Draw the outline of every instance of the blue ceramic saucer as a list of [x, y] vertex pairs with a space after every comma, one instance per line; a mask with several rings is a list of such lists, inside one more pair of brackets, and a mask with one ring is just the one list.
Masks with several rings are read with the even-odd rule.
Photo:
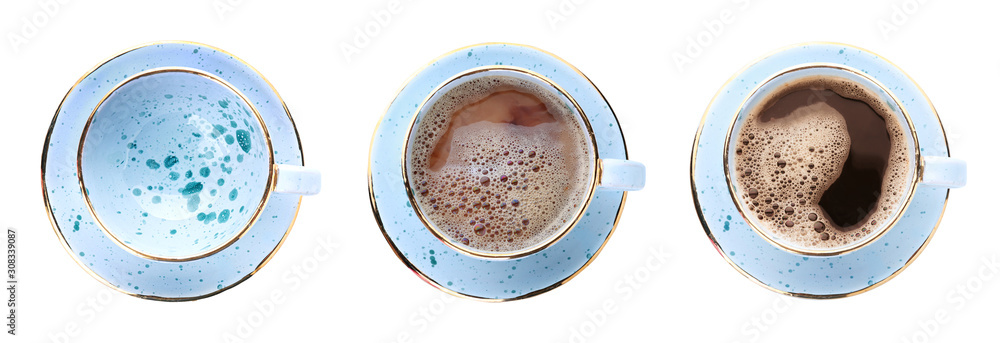
[[[89, 209], [81, 188], [78, 153], [88, 119], [102, 100], [115, 86], [132, 77], [159, 68], [186, 68], [210, 74], [226, 82], [245, 96], [245, 100], [256, 109], [269, 134], [274, 163], [301, 166], [303, 162], [301, 149], [294, 124], [277, 92], [257, 71], [234, 56], [212, 47], [190, 42], [158, 42], [129, 49], [100, 64], [79, 80], [68, 92], [57, 110], [47, 136], [42, 157], [42, 172], [44, 199], [54, 229], [66, 249], [78, 264], [101, 282], [124, 293], [142, 298], [169, 301], [195, 300], [217, 294], [236, 285], [250, 277], [266, 263], [282, 243], [295, 220], [301, 195], [272, 192], [258, 213], [259, 217], [236, 239], [227, 244], [217, 244], [219, 250], [198, 259], [179, 261], [148, 258], [129, 251], [103, 231]], [[98, 173], [89, 194], [94, 195], [95, 187], [104, 186]], [[235, 180], [220, 179], [218, 185], [228, 182], [226, 191], [237, 186]], [[131, 231], [143, 229], [115, 227], [129, 230], [129, 237], [139, 237]], [[217, 223], [224, 223], [230, 216], [224, 213]], [[217, 205], [214, 211], [230, 212]], [[204, 167], [201, 176], [207, 176], [209, 168]], [[240, 126], [233, 120], [233, 133]], [[216, 183], [214, 176], [206, 191]], [[206, 222], [217, 217], [212, 213]], [[235, 194], [226, 193], [231, 201]], [[234, 155], [232, 164], [238, 164]], [[135, 188], [136, 197], [141, 192]]]
[[899, 273], [916, 258], [931, 238], [942, 216], [949, 193], [948, 188], [920, 185], [915, 189], [911, 202], [896, 224], [880, 238], [850, 253], [836, 256], [804, 256], [776, 247], [755, 232], [744, 220], [731, 197], [723, 168], [723, 152], [728, 128], [743, 102], [758, 85], [779, 72], [798, 65], [810, 63], [826, 63], [843, 65], [860, 71], [876, 79], [892, 92], [909, 114], [918, 137], [921, 153], [931, 156], [949, 156], [949, 151], [944, 131], [934, 108], [919, 86], [900, 69], [880, 56], [856, 47], [831, 43], [809, 43], [784, 48], [750, 65], [729, 80], [719, 91], [706, 111], [694, 143], [691, 165], [691, 182], [695, 205], [706, 232], [722, 256], [743, 275], [770, 290], [787, 295], [812, 298], [837, 298], [860, 294], [884, 283]]
[[432, 286], [454, 295], [488, 301], [502, 301], [522, 299], [546, 292], [567, 282], [588, 265], [604, 245], [614, 229], [625, 199], [625, 191], [597, 190], [583, 218], [566, 236], [545, 250], [525, 257], [507, 260], [486, 260], [459, 253], [438, 240], [419, 220], [408, 199], [401, 170], [401, 157], [409, 124], [422, 102], [440, 85], [453, 76], [472, 68], [495, 65], [513, 66], [528, 69], [550, 79], [562, 87], [575, 99], [586, 114], [594, 131], [599, 155], [603, 158], [627, 159], [625, 144], [617, 119], [601, 93], [580, 71], [552, 54], [524, 45], [492, 43], [461, 48], [438, 58], [410, 79], [398, 94], [379, 123], [374, 134], [370, 150], [369, 187], [372, 206], [377, 221], [389, 245], [404, 264]]

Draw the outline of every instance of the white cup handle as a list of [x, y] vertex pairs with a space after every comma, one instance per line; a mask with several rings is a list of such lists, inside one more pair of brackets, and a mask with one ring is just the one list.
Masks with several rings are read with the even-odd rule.
[[920, 177], [920, 183], [926, 185], [936, 187], [958, 188], [966, 185], [967, 179], [967, 165], [965, 161], [956, 158], [932, 156], [924, 156], [921, 161], [922, 167]]
[[600, 159], [600, 180], [599, 187], [605, 189], [627, 191], [641, 190], [645, 184], [645, 167], [642, 163], [627, 160], [609, 159]]
[[316, 169], [308, 168], [301, 166], [280, 164], [275, 166], [276, 181], [275, 185], [274, 192], [279, 193], [305, 195], [314, 195], [319, 193], [321, 186], [321, 177], [320, 172]]

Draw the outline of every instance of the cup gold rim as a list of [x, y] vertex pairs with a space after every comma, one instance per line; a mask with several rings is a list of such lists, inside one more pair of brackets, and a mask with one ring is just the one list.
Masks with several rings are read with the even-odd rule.
[[[578, 223], [586, 212], [599, 185], [600, 176], [603, 169], [597, 148], [595, 134], [585, 113], [574, 98], [567, 91], [550, 79], [538, 73], [525, 68], [505, 65], [494, 65], [471, 68], [461, 72], [449, 78], [433, 89], [417, 108], [410, 122], [405, 136], [401, 159], [403, 183], [413, 210], [424, 226], [439, 240], [450, 248], [468, 256], [485, 259], [506, 260], [521, 258], [537, 253], [555, 244], [568, 234]], [[453, 241], [448, 235], [440, 230], [423, 212], [410, 186], [407, 157], [411, 147], [411, 137], [421, 113], [431, 104], [427, 103], [445, 87], [460, 79], [482, 73], [499, 70], [520, 73], [537, 79], [543, 83], [554, 88], [570, 102], [582, 121], [593, 152], [592, 157], [593, 166], [591, 176], [583, 206], [578, 206], [572, 220], [560, 227], [557, 234], [553, 234], [542, 241], [526, 248], [508, 252], [492, 252], [473, 249]]]

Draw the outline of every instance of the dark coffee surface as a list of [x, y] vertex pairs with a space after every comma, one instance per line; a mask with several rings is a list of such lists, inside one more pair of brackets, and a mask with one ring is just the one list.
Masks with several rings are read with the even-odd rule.
[[817, 76], [797, 80], [769, 93], [749, 112], [748, 117], [735, 135], [735, 174], [733, 180], [739, 190], [737, 197], [749, 211], [745, 214], [756, 218], [764, 229], [780, 239], [805, 248], [834, 249], [854, 243], [880, 230], [893, 216], [907, 190], [911, 176], [908, 143], [903, 125], [884, 100], [876, 96], [872, 91], [846, 79]]

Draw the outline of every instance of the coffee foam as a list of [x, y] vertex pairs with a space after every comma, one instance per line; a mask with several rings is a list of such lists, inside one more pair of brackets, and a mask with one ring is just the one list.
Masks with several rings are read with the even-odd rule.
[[[507, 76], [483, 76], [463, 83], [449, 90], [432, 104], [413, 132], [414, 137], [407, 157], [409, 182], [418, 206], [429, 221], [453, 241], [476, 250], [491, 252], [511, 252], [534, 246], [558, 233], [575, 219], [588, 197], [594, 169], [592, 147], [576, 114], [557, 95], [533, 83]], [[523, 93], [535, 97], [544, 107], [533, 106], [534, 114], [528, 115], [531, 126], [510, 124], [508, 118], [495, 118], [478, 122], [468, 109], [485, 102], [492, 96], [509, 96], [524, 100]], [[538, 120], [536, 113], [549, 113]]]
[[[736, 137], [735, 179], [741, 190], [739, 199], [767, 232], [795, 246], [811, 249], [834, 249], [855, 243], [873, 234], [880, 225], [892, 218], [910, 184], [910, 161], [906, 136], [907, 132], [885, 102], [870, 90], [846, 79], [823, 76], [814, 76], [798, 80], [770, 93], [753, 109]], [[827, 103], [820, 101], [796, 109], [784, 118], [762, 122], [760, 115], [788, 93], [804, 89], [829, 90], [845, 98], [863, 101], [885, 120], [890, 143], [889, 158], [881, 185], [881, 194], [874, 209], [859, 223], [850, 227], [837, 227], [819, 204], [821, 196], [839, 177], [850, 150], [851, 140], [844, 117]]]

